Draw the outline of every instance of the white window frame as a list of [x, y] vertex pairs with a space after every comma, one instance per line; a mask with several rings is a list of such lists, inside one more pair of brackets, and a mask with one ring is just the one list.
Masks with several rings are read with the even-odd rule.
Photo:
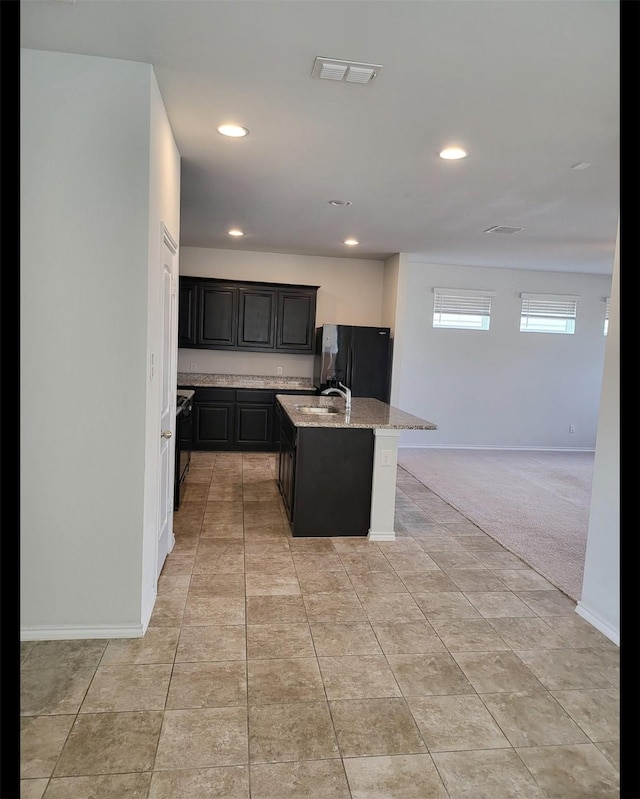
[[527, 332], [561, 334], [574, 334], [577, 311], [577, 303], [578, 297], [571, 295], [520, 293], [521, 305], [520, 332]]
[[605, 300], [606, 305], [605, 312], [605, 317], [603, 330], [603, 334], [607, 337], [608, 331], [609, 322], [610, 314], [610, 297], [606, 297]]
[[433, 287], [434, 298], [433, 328], [450, 328], [469, 330], [489, 330], [491, 310], [491, 299], [495, 292], [483, 290], [476, 290], [441, 288]]

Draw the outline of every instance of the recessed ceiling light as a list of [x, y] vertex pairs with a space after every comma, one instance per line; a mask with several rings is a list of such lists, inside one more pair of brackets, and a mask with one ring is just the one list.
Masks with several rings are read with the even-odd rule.
[[232, 229], [228, 231], [229, 235], [237, 237], [242, 236], [244, 235], [242, 230], [236, 229]]
[[329, 203], [333, 206], [344, 207], [352, 205], [352, 202], [347, 200], [330, 200]]
[[350, 246], [354, 246], [360, 244], [358, 243], [360, 242], [353, 238], [349, 238], [344, 241], [344, 244]]
[[464, 158], [468, 155], [466, 151], [458, 147], [447, 147], [439, 153], [440, 157], [446, 160], [455, 160]]
[[217, 128], [218, 132], [225, 136], [230, 137], [234, 137], [238, 138], [248, 135], [249, 131], [248, 129], [237, 125], [228, 124], [224, 124]]

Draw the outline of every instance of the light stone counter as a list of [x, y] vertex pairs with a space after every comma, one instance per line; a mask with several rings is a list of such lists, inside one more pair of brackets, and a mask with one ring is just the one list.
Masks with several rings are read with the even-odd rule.
[[[413, 415], [373, 398], [352, 398], [350, 413], [345, 411], [345, 400], [335, 396], [317, 396], [303, 397], [277, 394], [276, 399], [286, 412], [295, 427], [359, 428], [394, 430], [434, 430], [438, 427], [431, 422]], [[300, 405], [319, 407], [326, 406], [340, 410], [338, 414], [305, 414], [295, 410]]]
[[285, 390], [290, 389], [315, 391], [312, 381], [308, 378], [301, 377], [281, 376], [244, 375], [222, 374], [196, 373], [179, 373], [177, 375], [177, 386], [245, 388]]

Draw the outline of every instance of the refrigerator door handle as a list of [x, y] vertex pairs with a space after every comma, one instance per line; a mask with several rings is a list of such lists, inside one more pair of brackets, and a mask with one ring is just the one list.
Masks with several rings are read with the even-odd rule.
[[355, 378], [356, 370], [356, 357], [353, 348], [350, 352], [349, 375], [349, 380], [347, 384], [351, 390]]

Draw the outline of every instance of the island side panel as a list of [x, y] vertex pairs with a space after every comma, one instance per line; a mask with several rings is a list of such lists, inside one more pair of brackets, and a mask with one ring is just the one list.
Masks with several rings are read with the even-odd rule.
[[371, 501], [374, 440], [373, 429], [311, 428], [297, 428], [295, 496], [292, 526], [292, 537], [366, 536], [369, 530]]
[[374, 444], [370, 526], [368, 538], [373, 541], [391, 541], [396, 539], [394, 526], [398, 445], [399, 431], [392, 429], [375, 429]]

